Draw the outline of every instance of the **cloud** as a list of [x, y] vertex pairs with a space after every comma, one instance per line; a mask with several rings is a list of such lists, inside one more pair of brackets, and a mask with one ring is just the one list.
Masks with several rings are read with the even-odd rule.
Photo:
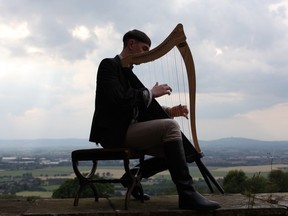
[[255, 123], [259, 125], [261, 127], [266, 127], [270, 128], [269, 123], [275, 123], [274, 126], [277, 123], [280, 127], [276, 129], [285, 130], [286, 130], [288, 125], [288, 103], [285, 103], [281, 104], [277, 104], [271, 107], [265, 108], [267, 109], [255, 110], [251, 111], [247, 113], [241, 114], [236, 115], [235, 117], [240, 118], [242, 118]]
[[238, 114], [230, 118], [222, 119], [201, 119], [198, 124], [199, 128], [199, 138], [204, 139], [208, 134], [209, 139], [217, 139], [223, 137], [228, 133], [232, 137], [244, 137], [257, 139], [264, 140], [287, 140], [285, 133], [287, 132], [288, 122], [288, 103], [284, 103], [282, 104], [277, 104], [271, 107], [266, 108], [261, 110], [254, 110], [246, 113]]
[[82, 26], [76, 26], [72, 31], [72, 36], [82, 41], [85, 41], [91, 37], [91, 34], [89, 30], [86, 26], [80, 25]]
[[29, 31], [27, 22], [21, 22], [19, 23], [15, 22], [17, 23], [1, 24], [0, 25], [0, 39], [12, 40], [22, 39], [27, 37], [30, 35], [30, 31]]
[[[197, 88], [197, 117], [201, 138], [206, 139], [233, 136], [268, 139], [288, 139], [287, 133], [283, 128], [288, 128], [284, 120], [287, 112], [288, 90], [287, 38], [288, 34], [288, 8], [287, 1], [236, 1], [228, 3], [224, 0], [185, 1], [173, 0], [168, 4], [164, 1], [135, 1], [131, 0], [119, 1], [108, 0], [99, 2], [90, 0], [83, 2], [72, 0], [51, 1], [11, 0], [7, 2], [0, 2], [1, 11], [0, 18], [0, 96], [1, 101], [0, 114], [0, 134], [2, 138], [64, 137], [73, 136], [86, 138], [89, 132], [94, 103], [97, 67], [102, 58], [115, 56], [122, 50], [122, 36], [126, 31], [136, 28], [144, 31], [151, 37], [153, 48], [164, 40], [177, 23], [183, 23], [188, 42], [193, 54], [196, 68]], [[172, 93], [170, 103], [176, 103], [176, 92], [184, 90], [180, 88]], [[150, 78], [145, 74], [143, 79], [150, 88], [155, 82], [149, 83]], [[157, 81], [162, 82], [166, 76], [156, 74]]]

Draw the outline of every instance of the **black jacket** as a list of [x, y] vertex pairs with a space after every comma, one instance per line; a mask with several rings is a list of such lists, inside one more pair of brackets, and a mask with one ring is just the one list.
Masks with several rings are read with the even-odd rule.
[[95, 112], [94, 112], [91, 129], [89, 141], [97, 143], [101, 143], [102, 146], [107, 147], [121, 147], [125, 138], [128, 127], [132, 120], [135, 109], [137, 109], [141, 112], [146, 109], [145, 102], [143, 96], [143, 90], [145, 89], [143, 85], [137, 86], [133, 80], [136, 78], [131, 69], [121, 67], [119, 55], [114, 58], [103, 59], [99, 66], [98, 71], [96, 85]]

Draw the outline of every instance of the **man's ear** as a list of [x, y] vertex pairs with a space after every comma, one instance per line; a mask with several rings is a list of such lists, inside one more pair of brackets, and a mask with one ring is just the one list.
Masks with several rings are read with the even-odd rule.
[[127, 46], [129, 50], [133, 50], [134, 44], [135, 44], [135, 40], [133, 39], [129, 39], [127, 43]]

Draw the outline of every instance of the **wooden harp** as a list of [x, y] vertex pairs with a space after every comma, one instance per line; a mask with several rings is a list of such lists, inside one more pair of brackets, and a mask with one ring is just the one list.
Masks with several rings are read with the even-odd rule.
[[194, 146], [197, 152], [200, 154], [202, 153], [198, 141], [196, 127], [196, 76], [193, 58], [190, 49], [186, 40], [186, 36], [184, 32], [183, 26], [182, 24], [178, 24], [165, 40], [159, 45], [153, 49], [147, 52], [139, 54], [130, 55], [122, 59], [121, 62], [122, 67], [128, 67], [132, 65], [137, 65], [153, 61], [160, 58], [166, 54], [174, 48], [177, 47], [180, 53], [186, 68], [188, 82], [189, 94], [189, 118], [192, 137]]

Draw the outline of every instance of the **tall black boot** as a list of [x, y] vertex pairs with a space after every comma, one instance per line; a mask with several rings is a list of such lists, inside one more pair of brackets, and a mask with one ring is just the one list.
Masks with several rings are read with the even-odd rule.
[[[168, 166], [165, 158], [155, 157], [151, 157], [144, 160], [142, 166], [142, 177], [144, 178], [148, 178], [160, 172], [164, 171], [168, 169]], [[131, 169], [131, 170], [136, 169], [139, 167], [139, 164], [135, 166], [136, 167]]]
[[[143, 161], [142, 166], [142, 177], [144, 178], [148, 178], [160, 172], [167, 170], [168, 168], [165, 158], [156, 157], [152, 157]], [[133, 191], [132, 190], [132, 195], [135, 199], [140, 200], [141, 198], [139, 188], [135, 187]], [[139, 164], [129, 170], [133, 173], [131, 174], [135, 174], [137, 172], [139, 168]], [[150, 198], [150, 196], [148, 194], [144, 194], [144, 200], [149, 200]], [[125, 174], [121, 177], [123, 178], [127, 178], [128, 174], [127, 173], [123, 173]], [[128, 187], [128, 183], [127, 185], [123, 183], [124, 188], [125, 187]]]
[[194, 189], [192, 177], [190, 176], [189, 169], [186, 162], [185, 155], [182, 142], [181, 140], [177, 141], [173, 141], [164, 143], [164, 153], [166, 157], [167, 161], [168, 168], [172, 179], [176, 186], [178, 192], [179, 198], [179, 208], [182, 209], [207, 210], [214, 210], [221, 207], [218, 203], [210, 200], [204, 197]]

